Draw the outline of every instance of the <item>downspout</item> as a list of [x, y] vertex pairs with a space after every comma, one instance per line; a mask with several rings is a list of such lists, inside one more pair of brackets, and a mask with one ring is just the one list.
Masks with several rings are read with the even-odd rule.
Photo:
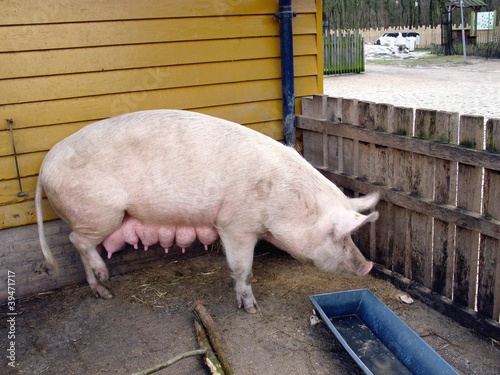
[[283, 121], [284, 141], [286, 145], [295, 147], [296, 142], [295, 119], [295, 101], [294, 78], [293, 47], [292, 18], [296, 16], [292, 11], [292, 0], [279, 0], [279, 11], [275, 15], [279, 22], [280, 32], [281, 73], [282, 77], [283, 117]]

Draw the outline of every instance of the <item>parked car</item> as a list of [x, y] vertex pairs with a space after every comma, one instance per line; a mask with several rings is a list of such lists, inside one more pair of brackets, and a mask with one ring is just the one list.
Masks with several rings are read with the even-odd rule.
[[379, 38], [375, 42], [376, 45], [383, 45], [388, 46], [395, 47], [403, 46], [407, 48], [411, 51], [415, 49], [413, 48], [420, 43], [420, 33], [409, 31], [411, 32], [395, 32], [385, 33]]

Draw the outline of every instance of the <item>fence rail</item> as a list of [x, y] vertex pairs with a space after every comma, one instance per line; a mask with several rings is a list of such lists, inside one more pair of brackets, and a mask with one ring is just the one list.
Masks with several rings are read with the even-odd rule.
[[303, 129], [304, 156], [327, 177], [350, 194], [365, 194], [374, 190], [381, 191], [382, 200], [377, 207], [381, 218], [370, 227], [361, 230], [357, 239], [364, 254], [369, 258], [385, 268], [384, 272], [394, 279], [407, 280], [405, 286], [413, 285], [417, 291], [445, 313], [495, 338], [500, 339], [500, 183], [500, 119], [486, 119], [478, 116], [460, 116], [456, 113], [429, 110], [395, 107], [391, 105], [322, 96], [303, 99], [302, 115], [298, 116], [297, 127]]
[[337, 31], [324, 35], [324, 74], [358, 73], [363, 72], [365, 68], [364, 59], [364, 39], [357, 31], [349, 32], [345, 32]]

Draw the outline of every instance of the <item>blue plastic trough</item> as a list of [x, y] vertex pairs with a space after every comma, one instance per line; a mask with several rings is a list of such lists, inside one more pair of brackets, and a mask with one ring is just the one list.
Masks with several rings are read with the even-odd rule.
[[309, 297], [318, 314], [352, 357], [366, 374], [397, 374], [436, 375], [459, 374], [445, 361], [423, 340], [368, 289], [341, 292], [313, 295]]

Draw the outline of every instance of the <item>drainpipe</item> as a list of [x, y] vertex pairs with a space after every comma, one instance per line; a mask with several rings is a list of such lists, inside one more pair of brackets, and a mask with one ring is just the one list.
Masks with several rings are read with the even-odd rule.
[[278, 19], [280, 28], [280, 43], [281, 61], [282, 83], [283, 109], [283, 120], [284, 140], [286, 145], [294, 147], [296, 142], [295, 121], [295, 102], [294, 79], [293, 50], [292, 18], [296, 16], [296, 13], [292, 12], [292, 0], [279, 0], [279, 12], [274, 15]]

